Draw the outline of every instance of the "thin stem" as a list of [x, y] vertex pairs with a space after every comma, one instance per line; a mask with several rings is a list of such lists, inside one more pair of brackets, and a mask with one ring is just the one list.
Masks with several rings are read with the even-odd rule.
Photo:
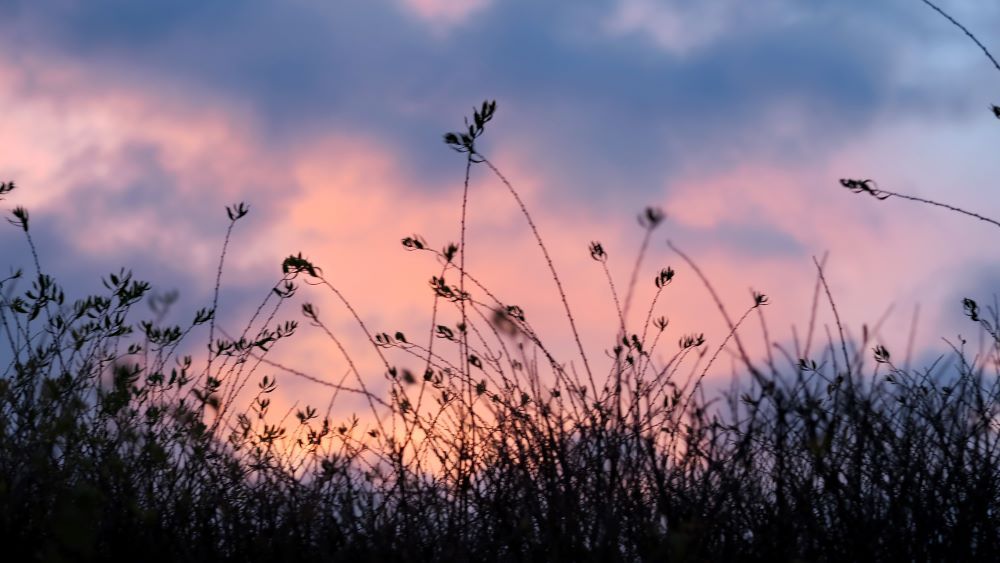
[[225, 258], [233, 229], [236, 222], [236, 219], [231, 219], [227, 229], [217, 268], [217, 272], [213, 294], [212, 305], [212, 315], [210, 319], [208, 346], [208, 355], [205, 373], [210, 376], [213, 360], [212, 345], [214, 341], [215, 325], [217, 315], [218, 301]]
[[[460, 251], [459, 260], [460, 280], [459, 284], [460, 294], [461, 326], [459, 346], [460, 373], [466, 380], [466, 395], [469, 407], [472, 430], [469, 435], [474, 443], [469, 445], [465, 444], [466, 434], [460, 430], [461, 440], [460, 449], [464, 455], [466, 448], [474, 448], [475, 426], [475, 418], [471, 413], [474, 404], [471, 377], [469, 371], [468, 348], [468, 323], [465, 294], [465, 284], [466, 272], [465, 268], [466, 250], [466, 221], [471, 168], [473, 161], [473, 154], [470, 150], [467, 156], [463, 186], [463, 191], [461, 215]], [[467, 512], [467, 496], [464, 491], [461, 496], [463, 521]], [[460, 482], [464, 474], [464, 465], [460, 456], [459, 464]]]
[[966, 27], [929, 0], [921, 0], [922, 2], [930, 7], [962, 31], [981, 49], [996, 69], [1000, 72], [1000, 64], [997, 60], [990, 52]]
[[584, 365], [593, 392], [597, 397], [597, 387], [585, 352], [564, 290], [560, 279], [555, 269], [553, 262], [533, 220], [519, 195], [505, 176], [483, 155], [476, 153], [482, 160], [506, 186], [518, 204], [530, 227], [543, 254], [554, 280], [570, 325], [573, 336]]
[[919, 197], [889, 192], [882, 192], [887, 194], [909, 200], [928, 204], [954, 211], [992, 224], [995, 226], [1000, 227], [1000, 221], [947, 204], [925, 199]]
[[712, 356], [706, 364], [687, 396], [678, 415], [683, 416], [688, 406], [709, 370], [714, 363], [718, 356], [728, 343], [731, 338], [735, 339], [739, 328], [745, 320], [758, 305], [753, 305], [745, 311], [738, 321], [734, 324], [724, 340], [716, 349]]
[[851, 373], [851, 364], [846, 346], [846, 341], [842, 324], [823, 271], [822, 267], [817, 259], [813, 257], [814, 263], [817, 267], [819, 278], [825, 291], [834, 316], [840, 337], [842, 353], [844, 358], [848, 379], [850, 379]]
[[653, 228], [647, 228], [641, 245], [631, 276], [622, 313], [623, 319], [627, 319], [630, 308], [631, 302], [637, 282], [638, 274], [644, 257], [651, 239]]
[[740, 357], [747, 367], [755, 374], [759, 376], [758, 371], [752, 364], [746, 351], [739, 337], [735, 332], [736, 325], [732, 321], [727, 312], [718, 295], [707, 278], [693, 261], [670, 241], [667, 241], [668, 247], [679, 255], [693, 270], [702, 282], [710, 294], [714, 302], [725, 320], [739, 351]]

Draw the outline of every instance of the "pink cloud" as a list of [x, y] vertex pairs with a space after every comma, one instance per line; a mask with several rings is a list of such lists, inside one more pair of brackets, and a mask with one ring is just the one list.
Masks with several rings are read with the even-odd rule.
[[165, 259], [176, 258], [208, 270], [217, 259], [219, 241], [202, 240], [199, 229], [184, 228], [190, 217], [171, 217], [152, 202], [139, 201], [126, 213], [103, 217], [127, 189], [155, 181], [150, 175], [149, 163], [136, 161], [134, 150], [145, 150], [159, 171], [173, 179], [168, 200], [199, 208], [206, 205], [219, 206], [219, 226], [225, 225], [222, 206], [248, 197], [247, 189], [262, 185], [280, 185], [281, 166], [270, 150], [256, 140], [249, 116], [207, 99], [194, 104], [187, 98], [122, 84], [96, 82], [83, 71], [48, 61], [17, 65], [0, 61], [0, 106], [8, 117], [0, 126], [0, 137], [18, 140], [8, 144], [1, 173], [22, 185], [16, 199], [40, 217], [50, 213], [71, 215], [91, 226], [86, 235], [70, 240], [77, 252], [98, 255], [114, 252], [155, 250]]
[[[983, 258], [981, 250], [961, 244], [961, 240], [983, 227], [975, 222], [938, 210], [893, 199], [883, 202], [848, 192], [836, 183], [840, 177], [873, 172], [870, 162], [884, 162], [903, 136], [892, 136], [893, 141], [860, 138], [858, 144], [836, 155], [825, 165], [809, 163], [744, 164], [723, 172], [696, 175], [670, 184], [666, 202], [675, 223], [692, 233], [678, 240], [711, 278], [725, 301], [736, 298], [735, 312], [749, 303], [750, 286], [772, 296], [772, 304], [767, 309], [772, 337], [788, 338], [791, 323], [805, 331], [816, 273], [810, 257], [831, 253], [825, 273], [843, 321], [856, 336], [864, 322], [871, 326], [893, 304], [894, 312], [881, 332], [882, 342], [901, 353], [907, 342], [911, 310], [919, 303], [926, 310], [917, 346], [940, 348], [940, 336], [947, 336], [960, 316], [959, 304], [948, 300], [954, 300], [955, 272], [967, 271]], [[741, 254], [731, 247], [734, 240], [719, 239], [711, 233], [724, 233], [726, 228], [771, 229], [793, 239], [800, 250], [792, 252], [763, 248], [764, 255]], [[692, 308], [687, 315], [713, 310], [709, 301], [683, 299]], [[820, 305], [821, 323], [834, 322], [824, 295]], [[891, 184], [896, 174], [885, 169], [882, 173]]]
[[447, 28], [461, 24], [477, 12], [481, 11], [490, 4], [492, 0], [400, 0], [404, 7], [409, 11], [432, 26]]

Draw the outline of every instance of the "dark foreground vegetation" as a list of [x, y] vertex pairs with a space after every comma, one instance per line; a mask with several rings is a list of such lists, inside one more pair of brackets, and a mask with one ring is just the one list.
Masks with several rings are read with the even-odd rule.
[[[963, 311], [985, 336], [989, 346], [969, 352], [965, 340], [952, 341], [952, 354], [923, 369], [900, 367], [888, 349], [869, 340], [847, 340], [839, 319], [830, 327], [815, 326], [815, 305], [805, 337], [787, 349], [775, 344], [759, 362], [748, 357], [738, 333], [743, 322], [762, 322], [767, 296], [755, 294], [739, 317], [723, 313], [732, 330], [723, 343], [675, 332], [655, 305], [675, 275], [671, 268], [636, 276], [620, 295], [606, 269], [606, 249], [592, 242], [590, 254], [604, 269], [618, 313], [610, 353], [584, 351], [555, 269], [550, 274], [578, 354], [561, 360], [534, 334], [529, 313], [493, 294], [464, 269], [464, 197], [459, 242], [437, 250], [418, 236], [404, 238], [404, 247], [436, 257], [430, 330], [418, 343], [402, 333], [372, 333], [320, 269], [298, 254], [284, 260], [281, 278], [238, 336], [215, 327], [215, 304], [197, 313], [187, 327], [160, 324], [170, 300], [123, 272], [106, 277], [106, 293], [71, 301], [38, 264], [26, 210], [16, 207], [10, 219], [21, 231], [36, 261], [0, 281], [0, 539], [10, 560], [221, 560], [707, 561], [1000, 560], [1000, 310], [966, 299]], [[299, 327], [281, 311], [304, 284], [332, 293], [359, 322], [385, 365], [375, 374], [356, 366], [345, 349], [345, 379], [324, 382], [333, 397], [360, 393], [370, 407], [351, 422], [329, 416], [335, 402], [271, 412], [276, 376], [295, 376], [267, 356]], [[548, 251], [518, 193], [475, 146], [496, 105], [484, 102], [462, 132], [445, 135], [446, 143], [465, 156], [468, 171], [485, 168], [500, 178], [516, 200], [547, 259]], [[745, 375], [740, 387], [716, 397], [706, 395], [702, 380], [722, 350], [735, 349]], [[639, 218], [645, 233], [635, 271], [664, 213], [650, 207]], [[655, 284], [655, 301], [628, 316], [636, 283]], [[844, 180], [843, 187], [880, 198], [909, 197], [880, 190], [869, 180]], [[305, 303], [301, 313], [340, 346], [316, 307]], [[835, 307], [817, 261], [816, 303]], [[248, 211], [242, 204], [230, 208], [223, 258], [234, 226]], [[702, 276], [695, 263], [680, 253], [690, 275]], [[187, 342], [207, 334], [208, 352]]]

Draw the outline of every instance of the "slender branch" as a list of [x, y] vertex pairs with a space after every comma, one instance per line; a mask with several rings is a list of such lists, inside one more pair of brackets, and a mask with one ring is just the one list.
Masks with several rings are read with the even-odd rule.
[[998, 71], [1000, 71], [1000, 64], [994, 56], [990, 52], [985, 45], [980, 42], [966, 27], [929, 0], [920, 0], [925, 4], [934, 10], [962, 31], [980, 48]]
[[839, 184], [855, 193], [865, 193], [880, 200], [884, 200], [890, 197], [897, 197], [902, 199], [926, 204], [946, 209], [987, 222], [995, 226], [1000, 227], [1000, 221], [951, 205], [915, 196], [888, 191], [880, 189], [874, 181], [870, 179], [863, 180], [847, 179], [841, 179]]
[[527, 221], [543, 254], [558, 290], [565, 311], [577, 346], [590, 382], [592, 389], [596, 397], [597, 389], [589, 363], [580, 338], [579, 333], [560, 279], [555, 269], [553, 262], [533, 220], [522, 200], [507, 178], [484, 156], [478, 153], [477, 154], [482, 160], [504, 184], [515, 199]]
[[758, 371], [752, 364], [739, 336], [735, 332], [736, 325], [733, 322], [715, 290], [707, 278], [693, 261], [670, 241], [667, 241], [668, 247], [679, 255], [692, 269], [700, 279], [710, 294], [713, 300], [724, 318], [736, 344], [741, 358], [745, 364], [755, 375], [759, 375]]
[[827, 295], [832, 311], [834, 315], [840, 338], [842, 352], [845, 362], [845, 367], [849, 379], [851, 374], [851, 364], [847, 350], [843, 327], [831, 293], [823, 272], [823, 268], [815, 257], [812, 258], [817, 268], [819, 278]]

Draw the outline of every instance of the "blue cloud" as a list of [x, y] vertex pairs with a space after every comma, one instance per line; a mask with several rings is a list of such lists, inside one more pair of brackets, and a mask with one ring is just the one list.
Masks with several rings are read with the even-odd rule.
[[[45, 9], [21, 3], [22, 18], [7, 26], [32, 26], [35, 48], [58, 52], [79, 64], [112, 67], [126, 80], [137, 72], [211, 91], [254, 106], [266, 131], [279, 144], [331, 129], [365, 130], [411, 158], [406, 165], [433, 180], [448, 177], [436, 140], [444, 124], [456, 123], [463, 109], [485, 97], [499, 98], [501, 108], [516, 108], [499, 129], [512, 133], [530, 131], [535, 150], [567, 179], [595, 197], [612, 181], [631, 186], [651, 185], [650, 176], [694, 154], [722, 154], [735, 146], [766, 150], [764, 110], [791, 98], [815, 108], [806, 125], [812, 141], [840, 143], [891, 99], [886, 77], [893, 45], [853, 28], [850, 20], [816, 17], [767, 35], [754, 28], [729, 30], [709, 46], [681, 59], [659, 51], [641, 36], [604, 34], [601, 19], [611, 13], [613, 2], [597, 2], [571, 12], [542, 2], [499, 2], [441, 37], [388, 2], [361, 2], [331, 6], [308, 3], [182, 1], [139, 6], [124, 0], [99, 0], [85, 4], [64, 3]], [[588, 162], [587, 171], [573, 174], [582, 160]]]

